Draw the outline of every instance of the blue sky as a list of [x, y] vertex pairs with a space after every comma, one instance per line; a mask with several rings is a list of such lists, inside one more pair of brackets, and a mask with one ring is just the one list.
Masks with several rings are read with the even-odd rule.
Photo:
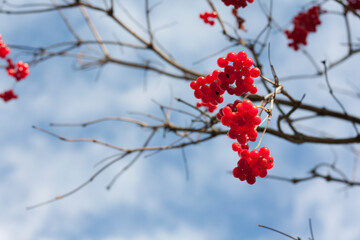
[[[172, 150], [141, 159], [118, 180], [111, 191], [104, 189], [110, 180], [131, 159], [124, 159], [106, 171], [88, 186], [70, 197], [31, 211], [25, 211], [26, 207], [67, 192], [87, 179], [97, 170], [94, 166], [98, 161], [117, 152], [91, 143], [66, 143], [31, 128], [34, 124], [67, 137], [91, 137], [124, 147], [139, 147], [149, 133], [125, 123], [107, 122], [83, 128], [49, 128], [49, 122], [82, 122], [106, 116], [129, 116], [128, 111], [162, 114], [151, 99], [168, 105], [173, 97], [180, 97], [190, 102], [196, 103], [188, 83], [151, 73], [147, 75], [147, 89], [143, 88], [144, 72], [112, 65], [105, 66], [98, 80], [96, 70], [74, 71], [75, 59], [57, 58], [31, 67], [29, 78], [15, 86], [18, 100], [0, 104], [2, 115], [0, 119], [0, 239], [102, 239], [133, 240], [194, 239], [198, 240], [227, 239], [288, 239], [280, 235], [257, 226], [262, 224], [305, 239], [309, 237], [308, 218], [312, 219], [315, 239], [360, 239], [360, 227], [359, 190], [317, 180], [297, 185], [260, 178], [253, 187], [234, 179], [228, 172], [237, 163], [237, 157], [231, 149], [231, 141], [225, 136], [186, 149], [190, 179], [186, 181], [182, 156], [180, 150]], [[157, 32], [156, 36], [180, 63], [204, 73], [215, 69], [217, 56], [194, 66], [193, 62], [227, 45], [218, 25], [210, 27], [200, 21], [197, 14], [210, 9], [205, 1], [165, 1], [153, 12], [152, 19], [154, 28], [173, 22], [174, 26]], [[296, 145], [266, 134], [262, 144], [269, 147], [275, 159], [275, 166], [270, 172], [275, 175], [303, 177], [311, 167], [320, 162], [332, 163], [337, 155], [337, 165], [351, 176], [354, 165], [354, 153], [341, 146], [332, 147], [316, 144]], [[59, 15], [55, 13], [48, 14], [11, 16], [0, 15], [0, 33], [6, 43], [39, 46], [72, 39]], [[337, 17], [324, 15], [318, 33], [309, 36], [309, 50], [318, 62], [324, 59], [331, 61], [341, 55], [342, 43], [344, 43], [343, 24]], [[282, 34], [274, 32], [271, 36], [272, 62], [280, 77], [312, 71], [312, 67], [301, 54], [286, 47], [287, 41]], [[340, 110], [324, 87], [324, 78], [284, 82], [286, 89], [298, 100], [306, 92], [305, 102]], [[358, 55], [330, 72], [329, 77], [335, 87], [345, 87], [348, 81], [356, 82]], [[90, 11], [89, 13], [103, 38], [131, 39], [104, 17]], [[301, 9], [298, 1], [275, 0], [274, 14], [280, 23], [287, 23]], [[243, 36], [250, 37], [265, 24], [256, 2], [243, 11], [249, 31]], [[348, 136], [353, 130], [350, 124], [320, 120], [311, 122], [307, 126], [327, 131], [335, 135]], [[85, 38], [92, 37], [77, 9], [65, 13], [74, 22], [77, 32]], [[143, 23], [143, 1], [120, 1], [131, 13]], [[131, 50], [113, 48], [112, 53], [128, 59], [151, 58], [150, 53], [139, 54]], [[339, 95], [349, 113], [357, 115], [358, 106], [354, 97]], [[1, 71], [0, 89], [5, 90], [12, 86], [12, 80]], [[174, 113], [171, 118], [181, 124], [190, 120]], [[13, 50], [12, 57], [26, 60], [28, 56]], [[171, 138], [158, 138], [152, 144], [166, 144]], [[229, 9], [218, 3], [219, 13], [228, 14]], [[265, 75], [270, 77], [267, 58], [264, 54]], [[326, 4], [326, 9], [336, 9], [337, 4]], [[359, 38], [359, 29], [354, 29], [353, 39]], [[174, 107], [186, 109], [182, 104], [174, 102]], [[269, 126], [276, 127], [275, 120]], [[240, 47], [231, 51], [241, 51]]]

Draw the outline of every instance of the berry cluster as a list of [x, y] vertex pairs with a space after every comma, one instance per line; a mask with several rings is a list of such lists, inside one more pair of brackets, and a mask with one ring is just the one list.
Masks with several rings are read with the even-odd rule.
[[232, 139], [237, 139], [239, 144], [245, 144], [249, 141], [255, 142], [258, 134], [255, 127], [261, 123], [261, 119], [258, 115], [258, 108], [249, 100], [245, 100], [241, 103], [239, 100], [235, 100], [234, 104], [230, 104], [221, 109], [217, 115], [217, 119], [220, 120], [223, 125], [229, 127], [230, 129], [227, 134], [228, 137]]
[[263, 178], [267, 175], [267, 171], [273, 167], [273, 159], [268, 148], [262, 147], [259, 151], [255, 150], [249, 151], [248, 141], [256, 141], [258, 133], [257, 134], [256, 127], [261, 123], [261, 119], [258, 113], [258, 108], [249, 100], [240, 101], [235, 99], [234, 103], [228, 105], [220, 110], [216, 117], [220, 120], [223, 125], [230, 127], [230, 129], [227, 134], [229, 138], [238, 140], [232, 146], [233, 151], [237, 152], [240, 157], [237, 166], [233, 170], [233, 176], [240, 179], [242, 181], [246, 180], [248, 184], [255, 184], [257, 176]]
[[12, 99], [17, 99], [18, 97], [13, 91], [13, 89], [9, 89], [11, 90], [4, 91], [4, 92], [0, 94], [0, 98], [1, 98], [6, 102]]
[[260, 76], [260, 71], [257, 67], [251, 68], [253, 60], [247, 57], [247, 54], [243, 51], [238, 52], [240, 53], [229, 52], [226, 57], [220, 57], [217, 61], [218, 66], [225, 69], [223, 71], [217, 70], [205, 77], [200, 77], [195, 81], [191, 82], [190, 87], [195, 90], [194, 95], [197, 99], [199, 99], [205, 104], [210, 104], [216, 107], [218, 104], [223, 102], [223, 94], [226, 92], [231, 95], [241, 96], [244, 93], [256, 94], [257, 88], [253, 83], [255, 78]]
[[[238, 163], [238, 166], [234, 168], [233, 173], [234, 177], [238, 178], [242, 181], [246, 180], [250, 184], [254, 184], [257, 176], [264, 177], [267, 175], [267, 170], [273, 168], [273, 159], [268, 148], [262, 147], [259, 152], [255, 150], [249, 151], [248, 141], [255, 142], [258, 136], [257, 127], [261, 122], [261, 118], [258, 114], [258, 107], [249, 100], [235, 100], [235, 101], [220, 109], [216, 116], [219, 121], [225, 126], [230, 128], [227, 134], [229, 138], [238, 140], [232, 146], [233, 150], [236, 151], [241, 158]], [[240, 96], [244, 93], [256, 94], [257, 88], [253, 84], [255, 78], [260, 76], [260, 71], [257, 67], [252, 68], [253, 60], [247, 57], [247, 55], [243, 50], [238, 53], [231, 52], [225, 57], [220, 57], [217, 61], [218, 66], [225, 69], [223, 71], [217, 70], [205, 77], [200, 77], [196, 80], [191, 82], [190, 86], [194, 91], [194, 96], [202, 101], [197, 103], [197, 107], [207, 107], [209, 112], [213, 112], [217, 107], [217, 105], [223, 102], [223, 94], [226, 92], [232, 95]]]
[[321, 21], [319, 20], [319, 16], [321, 12], [320, 6], [314, 6], [311, 8], [307, 10], [309, 11], [305, 12], [301, 12], [296, 16], [294, 17], [293, 21], [294, 27], [292, 31], [286, 30], [284, 31], [288, 39], [292, 40], [292, 42], [288, 44], [289, 47], [293, 47], [296, 52], [299, 48], [299, 44], [301, 44], [306, 45], [307, 43], [306, 39], [308, 35], [308, 33], [312, 32], [316, 32], [316, 27], [321, 24]]
[[237, 9], [241, 7], [241, 8], [245, 8], [247, 5], [247, 3], [251, 3], [255, 1], [253, 0], [222, 0], [222, 1], [226, 6], [233, 5], [235, 9]]
[[[7, 56], [10, 52], [10, 48], [4, 43], [0, 34], [0, 58], [2, 58], [6, 60], [7, 64], [6, 70], [8, 75], [14, 77], [17, 83], [18, 82], [27, 77], [29, 73], [29, 67], [27, 63], [22, 63], [24, 62], [20, 61], [15, 64], [13, 62], [11, 58], [7, 58]], [[3, 93], [0, 93], [0, 98], [1, 98], [6, 102], [11, 100], [12, 99], [16, 99], [19, 97], [14, 93], [13, 89], [9, 89], [11, 90], [4, 91]]]
[[3, 41], [1, 37], [1, 34], [0, 37], [0, 58], [4, 58], [10, 53], [10, 49], [8, 47]]
[[[227, 91], [230, 95], [234, 95], [239, 96], [245, 93], [249, 92], [254, 95], [257, 91], [256, 85], [253, 85], [254, 79], [260, 76], [260, 71], [257, 67], [251, 68], [253, 64], [253, 60], [250, 58], [248, 58], [246, 52], [240, 51], [238, 54], [232, 52], [228, 53], [226, 58], [222, 57], [217, 60], [218, 67], [224, 68], [224, 71], [218, 74], [218, 79], [220, 82], [220, 88]], [[232, 62], [232, 65], [228, 64]]]
[[211, 74], [210, 74], [205, 77], [200, 77], [196, 79], [198, 80], [190, 82], [190, 87], [195, 90], [194, 92], [194, 96], [202, 101], [200, 103], [199, 105], [205, 106], [210, 104], [216, 108], [218, 103], [222, 103], [224, 99], [223, 98], [224, 90], [220, 89], [219, 82], [217, 78], [217, 77], [220, 72], [220, 70], [216, 70]]
[[256, 181], [256, 177], [260, 177], [263, 178], [267, 176], [267, 171], [273, 167], [273, 163], [274, 159], [270, 154], [270, 150], [266, 147], [262, 147], [259, 151], [255, 150], [250, 151], [247, 149], [243, 149], [237, 142], [232, 145], [234, 151], [237, 151], [240, 157], [240, 159], [237, 164], [237, 166], [233, 170], [233, 175], [235, 178], [239, 178], [239, 180], [244, 181], [246, 180], [248, 184], [254, 184]]
[[217, 13], [215, 11], [213, 12], [206, 12], [199, 15], [201, 19], [203, 19], [205, 23], [210, 24], [212, 27], [215, 23], [214, 20], [208, 20], [210, 19], [208, 18], [213, 18], [215, 19], [217, 17]]
[[347, 0], [348, 6], [356, 10], [360, 10], [360, 0]]
[[11, 59], [6, 59], [8, 63], [7, 70], [7, 72], [9, 76], [13, 76], [16, 80], [17, 81], [19, 81], [26, 78], [28, 76], [29, 72], [29, 65], [26, 63], [21, 62], [23, 61], [19, 61], [15, 66]]

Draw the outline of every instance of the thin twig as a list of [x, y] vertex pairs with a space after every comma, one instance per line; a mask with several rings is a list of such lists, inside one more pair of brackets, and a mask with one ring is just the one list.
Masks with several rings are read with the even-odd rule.
[[[345, 116], [348, 115], [348, 114], [345, 108], [338, 98], [337, 98], [333, 92], [333, 88], [332, 90], [328, 77], [327, 70], [326, 60], [322, 61], [322, 62], [324, 66], [325, 77], [326, 83], [329, 89], [329, 92], [330, 94], [341, 108], [343, 111]], [[355, 130], [356, 134], [359, 134], [359, 132], [354, 122], [352, 122], [352, 124]]]
[[285, 233], [280, 231], [273, 228], [262, 225], [259, 224], [258, 226], [263, 228], [268, 229], [281, 234], [285, 236], [294, 240], [301, 240], [299, 237], [297, 238], [291, 236]]

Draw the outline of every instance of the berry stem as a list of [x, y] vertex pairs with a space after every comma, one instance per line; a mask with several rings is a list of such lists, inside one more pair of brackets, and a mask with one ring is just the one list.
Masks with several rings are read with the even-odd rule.
[[263, 110], [267, 113], [269, 114], [270, 112], [270, 110], [262, 106], [256, 106], [259, 108]]
[[263, 123], [267, 118], [267, 123], [263, 131], [259, 141], [257, 145], [254, 149], [255, 151], [258, 147], [259, 149], [259, 147], [261, 143], [265, 133], [269, 125], [271, 118], [272, 114], [271, 116], [271, 111], [265, 118], [264, 120], [259, 126], [263, 124]]

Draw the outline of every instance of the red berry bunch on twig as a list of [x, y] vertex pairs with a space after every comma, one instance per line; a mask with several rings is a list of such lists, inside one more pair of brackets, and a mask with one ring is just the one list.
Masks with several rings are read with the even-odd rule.
[[222, 0], [223, 3], [227, 6], [233, 5], [235, 9], [237, 9], [241, 7], [241, 8], [245, 8], [247, 5], [247, 3], [251, 3], [255, 1], [253, 0]]
[[[20, 61], [15, 64], [13, 62], [11, 58], [7, 58], [7, 56], [10, 52], [10, 48], [4, 43], [0, 34], [0, 58], [5, 59], [7, 63], [7, 68], [6, 66], [7, 73], [8, 75], [14, 77], [16, 82], [18, 82], [24, 79], [28, 76], [29, 72], [29, 65]], [[5, 102], [9, 101], [13, 99], [17, 99], [18, 96], [14, 93], [13, 89], [9, 89], [11, 90], [4, 91], [3, 93], [0, 93], [0, 98], [2, 98]]]
[[237, 99], [233, 104], [229, 104], [229, 105], [221, 109], [217, 115], [218, 120], [220, 120], [223, 125], [229, 127], [230, 129], [227, 134], [228, 137], [232, 139], [237, 139], [239, 144], [245, 144], [249, 141], [255, 142], [258, 134], [255, 127], [261, 123], [261, 119], [258, 115], [258, 110], [257, 106], [253, 104], [250, 100], [245, 100], [241, 102]]
[[[258, 135], [257, 128], [262, 122], [261, 117], [257, 114], [259, 113], [258, 106], [254, 105], [250, 100], [235, 100], [235, 101], [220, 109], [216, 116], [219, 121], [225, 126], [230, 128], [227, 134], [229, 138], [238, 140], [232, 145], [232, 149], [241, 157], [233, 171], [234, 178], [238, 178], [242, 181], [246, 180], [250, 184], [254, 184], [257, 177], [266, 177], [267, 171], [273, 167], [273, 159], [268, 148], [262, 147], [259, 152], [255, 149], [250, 152], [248, 142], [255, 142]], [[196, 80], [191, 82], [190, 86], [194, 91], [194, 96], [202, 101], [197, 103], [197, 107], [207, 107], [210, 113], [217, 109], [217, 105], [223, 102], [223, 94], [226, 92], [232, 95], [240, 96], [244, 93], [249, 93], [254, 94], [258, 91], [254, 84], [254, 78], [260, 77], [260, 70], [253, 66], [253, 59], [247, 57], [246, 52], [240, 51], [239, 53], [229, 52], [226, 57], [220, 57], [217, 61], [218, 66], [224, 69], [223, 71], [217, 70], [205, 77], [200, 77]]]
[[1, 98], [6, 102], [12, 99], [17, 99], [18, 97], [13, 91], [13, 89], [9, 89], [11, 90], [4, 91], [4, 92], [0, 94], [0, 98]]
[[6, 56], [10, 53], [10, 49], [8, 47], [3, 41], [1, 37], [1, 34], [0, 36], [0, 58], [6, 58]]
[[15, 81], [21, 81], [21, 80], [26, 78], [29, 73], [29, 67], [27, 63], [23, 63], [22, 61], [19, 61], [15, 66], [11, 59], [6, 59], [8, 63], [7, 70], [8, 75], [13, 77], [17, 80]]
[[321, 22], [319, 18], [320, 13], [322, 12], [320, 8], [320, 6], [314, 6], [311, 8], [307, 10], [309, 11], [305, 12], [300, 12], [298, 15], [294, 17], [293, 21], [294, 27], [292, 31], [286, 30], [284, 32], [286, 35], [288, 39], [292, 40], [292, 42], [288, 44], [288, 46], [293, 48], [296, 52], [299, 48], [299, 44], [307, 45], [307, 43], [306, 39], [309, 33], [312, 32], [316, 32], [316, 27], [321, 24]]
[[348, 4], [348, 6], [356, 10], [360, 10], [360, 0], [346, 0]]
[[201, 19], [203, 19], [206, 24], [210, 24], [212, 27], [215, 23], [214, 20], [210, 20], [212, 19], [215, 19], [217, 17], [217, 13], [215, 11], [213, 12], [208, 12], [202, 13], [199, 15]]
[[260, 177], [263, 178], [267, 176], [267, 170], [269, 170], [273, 167], [273, 163], [274, 159], [270, 154], [270, 150], [266, 147], [262, 147], [259, 151], [255, 150], [250, 151], [246, 149], [241, 148], [237, 143], [233, 144], [233, 149], [236, 149], [241, 157], [236, 166], [233, 170], [233, 176], [240, 179], [242, 181], [246, 181], [250, 184], [254, 184], [256, 181], [256, 177]]
[[200, 77], [195, 81], [191, 82], [190, 87], [195, 90], [194, 95], [197, 99], [200, 99], [203, 104], [211, 104], [216, 110], [217, 104], [223, 103], [223, 94], [226, 92], [231, 95], [241, 96], [244, 93], [251, 92], [249, 93], [254, 94], [258, 91], [254, 84], [254, 78], [259, 77], [260, 73], [259, 69], [255, 67], [251, 68], [253, 64], [253, 60], [247, 57], [247, 54], [243, 51], [236, 53], [232, 52], [228, 53], [226, 57], [222, 57], [217, 60], [218, 66], [225, 69], [223, 71], [217, 70], [205, 77]]

